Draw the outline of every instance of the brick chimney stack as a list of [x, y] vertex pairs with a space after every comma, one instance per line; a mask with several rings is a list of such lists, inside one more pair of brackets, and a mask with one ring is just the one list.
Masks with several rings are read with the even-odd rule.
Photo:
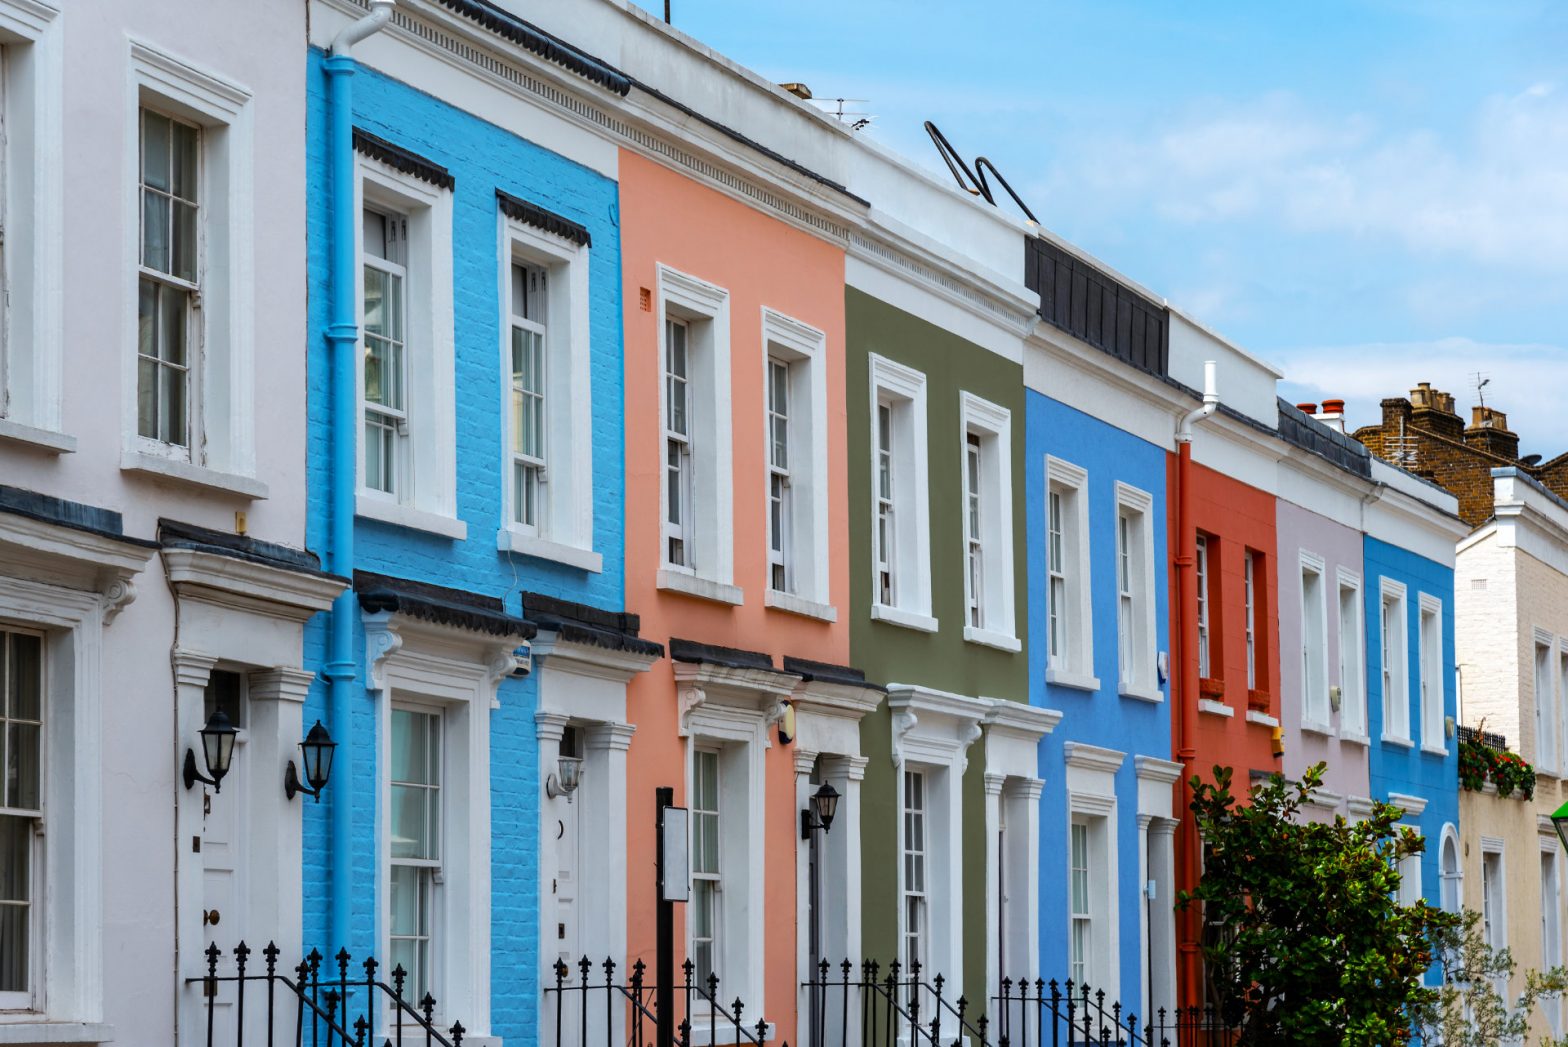
[[1507, 418], [1504, 412], [1479, 404], [1472, 409], [1472, 424], [1464, 432], [1464, 441], [1467, 446], [1475, 447], [1513, 462], [1519, 458], [1519, 436], [1507, 428]]
[[1410, 402], [1412, 410], [1411, 421], [1414, 425], [1458, 442], [1464, 439], [1464, 423], [1456, 413], [1453, 395], [1432, 388], [1430, 383], [1422, 382], [1410, 393]]

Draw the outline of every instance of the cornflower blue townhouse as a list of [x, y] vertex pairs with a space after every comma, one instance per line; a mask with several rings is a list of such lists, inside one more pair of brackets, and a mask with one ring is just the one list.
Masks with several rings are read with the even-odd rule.
[[[1115, 339], [1073, 327], [1067, 302], [1059, 318], [1047, 276], [1040, 327], [1025, 349], [1030, 703], [1059, 711], [1060, 721], [1040, 745], [1039, 969], [1049, 978], [1090, 986], [1141, 1015], [1175, 1002], [1173, 783], [1181, 765], [1172, 762], [1170, 691], [1161, 654], [1168, 634], [1167, 465], [1174, 418], [1191, 406], [1181, 390], [1163, 379], [1163, 352], [1133, 359]], [[1091, 271], [1098, 284], [1137, 302], [1154, 328], [1167, 322], [1162, 309], [1082, 259], [1031, 243], [1052, 263]]]
[[[523, 1043], [537, 1036], [540, 956], [624, 955], [624, 907], [571, 904], [586, 865], [613, 886], [624, 836], [626, 681], [663, 653], [624, 611], [621, 305], [613, 150], [598, 150], [559, 118], [534, 111], [475, 70], [434, 63], [378, 9], [351, 25], [334, 6], [314, 3], [308, 87], [309, 409], [309, 544], [355, 584], [311, 629], [309, 642], [320, 670], [305, 712], [329, 725], [338, 747], [331, 784], [305, 821], [304, 941], [329, 957], [346, 948], [354, 978], [373, 955], [385, 981], [401, 966], [405, 999], [435, 998], [436, 1026]], [[368, 1008], [373, 1042], [391, 1022], [415, 1020], [379, 996]], [[570, 73], [592, 66], [568, 47], [552, 55]], [[524, 51], [499, 35], [490, 45], [516, 62]], [[593, 89], [615, 90], [598, 69]]]
[[1444, 897], [1440, 861], [1444, 843], [1459, 836], [1457, 709], [1454, 625], [1454, 545], [1469, 529], [1458, 519], [1456, 499], [1439, 489], [1374, 458], [1373, 479], [1381, 482], [1382, 497], [1369, 507], [1364, 550], [1367, 683], [1370, 734], [1369, 775], [1372, 797], [1404, 807], [1405, 823], [1416, 828], [1427, 841], [1426, 853], [1406, 859], [1401, 897], [1408, 902], [1420, 897], [1435, 905]]

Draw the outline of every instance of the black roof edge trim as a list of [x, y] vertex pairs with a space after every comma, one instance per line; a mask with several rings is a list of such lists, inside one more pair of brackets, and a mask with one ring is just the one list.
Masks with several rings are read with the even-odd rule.
[[670, 638], [669, 651], [672, 660], [716, 665], [733, 668], [758, 669], [775, 672], [780, 672], [769, 654], [675, 638]]
[[535, 619], [546, 616], [565, 621], [572, 621], [590, 627], [637, 636], [640, 630], [640, 615], [625, 611], [607, 610], [541, 593], [525, 590], [520, 595], [524, 617]]
[[166, 548], [191, 548], [303, 573], [334, 577], [322, 570], [318, 556], [306, 550], [221, 531], [167, 518], [160, 518], [157, 525], [159, 542]]
[[507, 613], [500, 598], [431, 584], [360, 571], [356, 571], [353, 581], [362, 608], [371, 612], [388, 611], [401, 612], [434, 623], [502, 637], [531, 639], [537, 631], [534, 623]]
[[146, 548], [157, 548], [157, 541], [126, 536], [123, 531], [123, 518], [119, 512], [7, 485], [0, 484], [0, 511], [22, 516]]
[[500, 210], [509, 217], [547, 233], [586, 247], [591, 247], [591, 235], [585, 226], [497, 188], [496, 194]]
[[440, 4], [515, 43], [547, 60], [555, 63], [621, 96], [628, 94], [632, 83], [631, 78], [609, 64], [567, 43], [485, 0], [437, 0]]
[[885, 692], [887, 687], [867, 680], [863, 671], [852, 667], [832, 664], [786, 655], [783, 660], [784, 671], [801, 676], [805, 679], [835, 684], [860, 687]]
[[353, 143], [355, 150], [372, 159], [385, 163], [403, 173], [449, 191], [455, 187], [455, 178], [446, 168], [356, 126], [353, 130]]

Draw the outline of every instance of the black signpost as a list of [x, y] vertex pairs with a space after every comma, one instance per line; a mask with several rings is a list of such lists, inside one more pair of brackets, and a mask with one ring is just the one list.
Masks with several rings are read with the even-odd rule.
[[673, 787], [658, 787], [656, 792], [657, 864], [655, 987], [656, 1047], [675, 1047], [675, 1024], [674, 903], [688, 900], [690, 887], [687, 809], [673, 807]]

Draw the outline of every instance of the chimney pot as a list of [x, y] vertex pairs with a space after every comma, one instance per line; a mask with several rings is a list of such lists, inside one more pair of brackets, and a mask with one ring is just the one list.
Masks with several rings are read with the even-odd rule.
[[1297, 409], [1308, 415], [1315, 415], [1317, 412], [1317, 404], [1312, 402], [1302, 402], [1295, 405]]
[[1322, 402], [1321, 408], [1323, 414], [1344, 414], [1345, 402], [1343, 399], [1327, 399]]

